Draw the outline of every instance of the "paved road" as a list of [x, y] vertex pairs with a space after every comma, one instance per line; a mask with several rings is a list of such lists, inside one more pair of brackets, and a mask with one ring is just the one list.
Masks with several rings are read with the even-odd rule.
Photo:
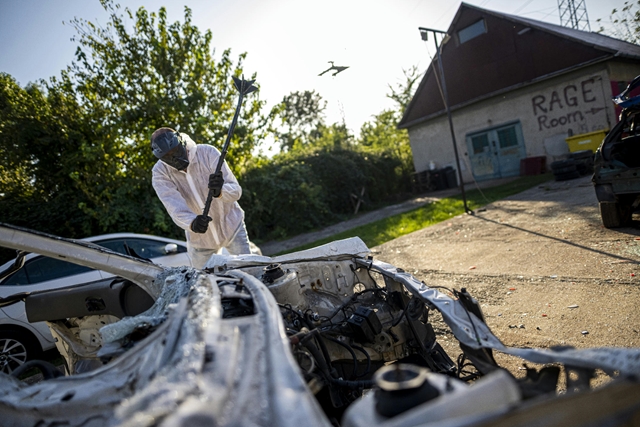
[[[323, 229], [299, 235], [286, 240], [274, 241], [266, 242], [259, 245], [263, 254], [269, 256], [326, 238], [341, 232], [366, 224], [411, 210], [423, 205], [460, 193], [459, 187], [448, 189], [421, 195], [404, 202], [386, 207], [378, 210], [364, 213], [357, 216], [349, 220], [332, 225]], [[504, 178], [506, 179], [491, 180], [478, 183], [469, 183], [465, 184], [465, 189], [488, 188], [514, 180], [516, 178]]]

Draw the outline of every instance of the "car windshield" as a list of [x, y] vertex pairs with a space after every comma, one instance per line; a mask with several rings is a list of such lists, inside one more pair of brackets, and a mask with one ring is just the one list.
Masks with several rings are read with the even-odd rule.
[[[159, 241], [150, 239], [136, 238], [119, 238], [115, 239], [103, 240], [95, 242], [101, 246], [123, 254], [127, 254], [125, 247], [125, 245], [131, 249], [139, 256], [146, 259], [167, 256], [165, 249], [167, 242]], [[186, 252], [185, 248], [181, 246], [178, 246], [178, 252]]]

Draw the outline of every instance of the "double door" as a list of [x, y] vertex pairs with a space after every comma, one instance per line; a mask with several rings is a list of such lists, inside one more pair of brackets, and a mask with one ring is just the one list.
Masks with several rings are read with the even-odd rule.
[[482, 131], [467, 135], [466, 139], [473, 176], [477, 180], [485, 180], [520, 175], [520, 160], [526, 156], [526, 152], [520, 123], [510, 124]]

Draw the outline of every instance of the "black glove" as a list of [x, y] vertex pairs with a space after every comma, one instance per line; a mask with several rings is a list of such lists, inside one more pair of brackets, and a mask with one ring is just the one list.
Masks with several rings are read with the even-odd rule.
[[198, 215], [192, 222], [190, 227], [193, 232], [201, 234], [206, 232], [208, 227], [208, 223], [213, 220], [212, 219], [211, 217], [202, 215]]
[[212, 191], [213, 197], [217, 198], [220, 197], [222, 188], [224, 184], [224, 180], [221, 172], [210, 174], [209, 179], [208, 188]]

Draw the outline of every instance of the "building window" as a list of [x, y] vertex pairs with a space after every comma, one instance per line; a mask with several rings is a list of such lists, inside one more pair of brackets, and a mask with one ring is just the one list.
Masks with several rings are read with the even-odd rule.
[[497, 134], [500, 148], [505, 148], [518, 145], [518, 140], [515, 127], [512, 126], [501, 130], [497, 130]]
[[480, 19], [480, 20], [463, 29], [458, 32], [458, 38], [460, 44], [464, 43], [478, 36], [487, 32], [485, 23], [484, 19]]
[[473, 150], [473, 154], [478, 154], [483, 153], [490, 150], [488, 138], [488, 134], [485, 133], [480, 135], [471, 137], [471, 139]]

